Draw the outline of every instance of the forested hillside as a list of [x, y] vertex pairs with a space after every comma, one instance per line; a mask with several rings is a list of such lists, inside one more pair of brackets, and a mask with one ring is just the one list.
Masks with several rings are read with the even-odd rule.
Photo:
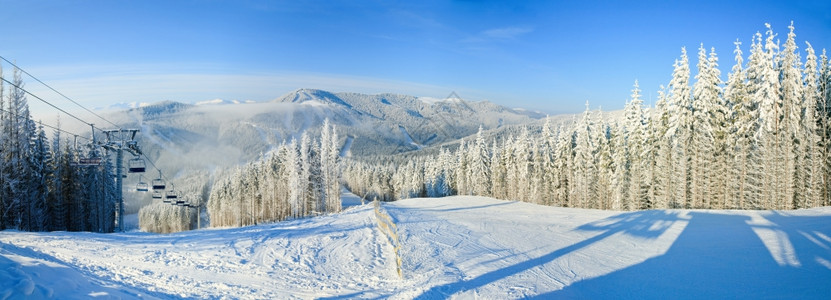
[[359, 194], [389, 200], [420, 196], [477, 195], [558, 206], [626, 210], [661, 208], [768, 209], [797, 209], [831, 204], [831, 81], [831, 64], [824, 50], [819, 57], [808, 42], [800, 52], [793, 26], [781, 46], [769, 25], [766, 32], [754, 35], [746, 62], [740, 42], [736, 41], [735, 60], [725, 82], [721, 80], [718, 57], [714, 49], [699, 47], [694, 84], [686, 50], [682, 48], [680, 57], [675, 61], [671, 82], [660, 90], [655, 108], [645, 107], [636, 81], [622, 120], [604, 120], [587, 108], [579, 122], [557, 126], [548, 121], [539, 134], [522, 133], [502, 139], [485, 140], [481, 128], [475, 139], [466, 139], [456, 151], [444, 150], [440, 154], [404, 159], [394, 157], [359, 159], [346, 163], [344, 178], [352, 191]]
[[[50, 142], [46, 135], [43, 123], [32, 121], [20, 71], [15, 68], [12, 81], [4, 78], [0, 83], [0, 229], [14, 229], [32, 231], [45, 231], [49, 230], [109, 232], [114, 231], [117, 208], [116, 197], [117, 189], [113, 180], [112, 166], [109, 153], [100, 151], [95, 147], [80, 147], [92, 142], [85, 137], [62, 137], [58, 126]], [[82, 158], [94, 158], [102, 163], [78, 167], [78, 160]], [[0, 78], [3, 70], [0, 66]]]

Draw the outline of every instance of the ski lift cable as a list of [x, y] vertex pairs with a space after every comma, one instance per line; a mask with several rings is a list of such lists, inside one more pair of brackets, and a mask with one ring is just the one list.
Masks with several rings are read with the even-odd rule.
[[92, 126], [94, 129], [94, 125], [91, 123], [87, 122], [80, 118], [74, 115], [69, 113], [64, 110], [45, 100], [32, 93], [21, 87], [11, 82], [4, 78], [0, 77], [0, 81], [1, 80], [7, 83], [29, 95], [41, 101], [63, 113], [70, 116], [83, 123]]
[[[65, 114], [79, 121], [84, 124], [91, 126], [93, 132], [96, 128], [93, 124], [82, 119], [66, 111], [34, 94], [14, 83], [0, 76], [0, 80], [1, 80], [48, 105]], [[18, 69], [22, 72], [29, 76], [58, 94], [99, 118], [111, 124], [120, 129], [121, 127], [86, 108], [62, 93], [61, 93], [24, 70], [4, 57], [0, 56], [0, 58]], [[168, 177], [164, 175], [161, 171], [146, 154], [141, 153], [153, 167], [155, 169], [159, 172], [161, 177], [166, 181], [170, 181]], [[72, 135], [81, 137], [90, 141], [91, 139], [56, 128], [52, 126], [48, 126], [48, 127], [65, 132]], [[103, 131], [100, 127], [97, 129]]]
[[38, 82], [42, 84], [54, 92], [85, 110], [93, 115], [120, 129], [121, 127], [97, 114], [91, 110], [85, 107], [52, 87], [39, 79], [18, 66], [4, 57], [0, 55], [0, 59], [10, 64], [25, 74]]
[[170, 182], [169, 178], [166, 176], [164, 174], [161, 170], [161, 169], [157, 167], [153, 161], [143, 152], [141, 154], [152, 167], [159, 172], [160, 176], [160, 178], [164, 179], [166, 182]]
[[[0, 77], [1, 80], [7, 83], [33, 97], [66, 114], [85, 124], [90, 126], [94, 130], [96, 128], [93, 123], [89, 123], [78, 117], [74, 115], [69, 113], [62, 109], [45, 100], [23, 88], [11, 82], [4, 78]], [[166, 181], [170, 181], [153, 162], [147, 155], [142, 152], [141, 155], [145, 157], [150, 164], [159, 172]], [[68, 133], [70, 134], [81, 137], [88, 140], [92, 140], [90, 139], [76, 134]], [[56, 129], [55, 127], [49, 126], [51, 128]], [[103, 130], [101, 128], [97, 128], [99, 130]]]
[[[45, 127], [47, 127], [57, 131], [82, 138], [91, 141], [91, 139], [84, 136], [73, 133], [68, 131], [48, 124], [41, 121], [36, 122]], [[5, 109], [0, 109], [0, 111], [11, 114], [16, 118], [20, 118], [21, 117], [17, 115], [12, 112]]]

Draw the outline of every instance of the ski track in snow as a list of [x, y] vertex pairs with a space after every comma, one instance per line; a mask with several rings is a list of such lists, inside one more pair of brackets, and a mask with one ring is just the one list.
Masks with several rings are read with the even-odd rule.
[[102, 295], [114, 298], [280, 298], [390, 298], [394, 299], [493, 298], [585, 298], [590, 299], [827, 298], [831, 290], [831, 208], [791, 211], [747, 211], [663, 210], [624, 212], [558, 208], [479, 197], [460, 196], [435, 199], [411, 199], [382, 204], [398, 226], [402, 246], [403, 280], [397, 277], [392, 247], [377, 227], [372, 204], [360, 205], [360, 198], [348, 193], [345, 198], [351, 205], [342, 213], [249, 227], [207, 229], [164, 235], [136, 232], [109, 234], [53, 232], [47, 233], [0, 231], [0, 298], [83, 298]]

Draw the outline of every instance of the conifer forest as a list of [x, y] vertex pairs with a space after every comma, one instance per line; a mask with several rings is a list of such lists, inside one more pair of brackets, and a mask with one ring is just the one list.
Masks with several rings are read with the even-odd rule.
[[670, 82], [660, 90], [654, 107], [646, 107], [636, 80], [621, 120], [603, 120], [599, 111], [586, 110], [578, 120], [563, 124], [545, 123], [538, 133], [525, 129], [513, 136], [485, 140], [481, 129], [475, 138], [464, 140], [453, 150], [445, 148], [436, 155], [412, 158], [377, 158], [352, 160], [345, 166], [344, 177], [349, 188], [356, 193], [385, 200], [456, 195], [476, 195], [555, 206], [620, 210], [679, 208], [696, 209], [793, 209], [831, 205], [831, 65], [824, 49], [819, 56], [810, 44], [797, 45], [792, 25], [783, 45], [768, 24], [767, 31], [753, 36], [748, 57], [743, 54], [741, 42], [737, 42], [727, 80], [723, 82], [717, 53], [701, 44], [696, 59], [697, 74], [691, 75], [689, 55], [684, 47], [675, 62]]

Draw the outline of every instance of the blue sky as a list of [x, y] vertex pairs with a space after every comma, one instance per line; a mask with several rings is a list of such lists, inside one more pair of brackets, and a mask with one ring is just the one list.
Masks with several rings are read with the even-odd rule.
[[[101, 107], [120, 102], [152, 102], [170, 99], [191, 102], [215, 99], [268, 101], [300, 87], [371, 93], [388, 92], [442, 98], [455, 91], [467, 100], [486, 100], [512, 107], [523, 107], [553, 114], [579, 112], [587, 101], [606, 110], [622, 109], [635, 79], [639, 80], [646, 102], [653, 103], [659, 85], [669, 82], [673, 62], [686, 45], [693, 65], [699, 44], [716, 48], [724, 78], [733, 64], [733, 41], [740, 39], [747, 54], [751, 36], [769, 22], [784, 41], [790, 21], [794, 21], [801, 51], [808, 40], [817, 48], [831, 48], [831, 5], [821, 1], [666, 1], [623, 3], [600, 1], [325, 1], [0, 1], [0, 53], [86, 106]], [[69, 104], [27, 79], [27, 85], [40, 96], [71, 108]], [[8, 77], [12, 70], [6, 63], [3, 70]]]

